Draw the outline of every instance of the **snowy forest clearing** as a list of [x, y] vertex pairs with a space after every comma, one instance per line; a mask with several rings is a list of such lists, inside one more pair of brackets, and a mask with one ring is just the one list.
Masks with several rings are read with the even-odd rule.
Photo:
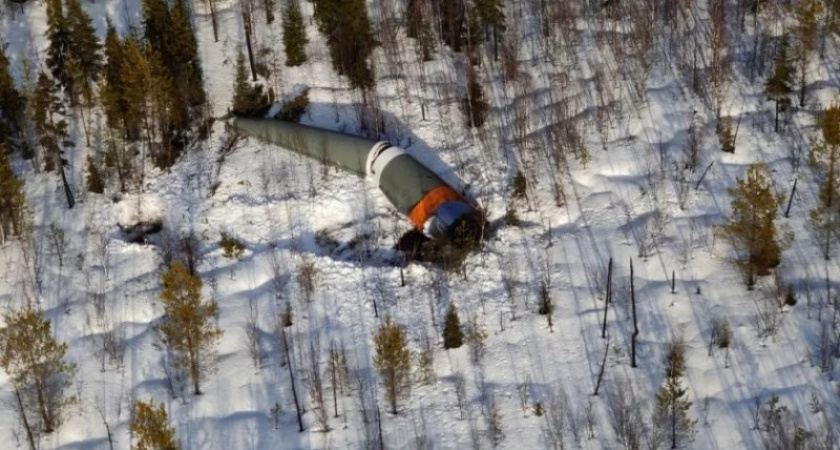
[[[783, 1], [619, 2], [504, 2], [505, 31], [487, 26], [484, 42], [457, 51], [432, 29], [430, 61], [422, 62], [421, 40], [407, 37], [406, 9], [415, 2], [376, 0], [366, 6], [379, 45], [370, 58], [375, 86], [356, 90], [332, 68], [330, 48], [313, 20], [314, 3], [299, 2], [308, 38], [306, 63], [288, 68], [281, 35], [288, 3], [213, 1], [190, 4], [210, 117], [224, 117], [233, 106], [237, 56], [245, 46], [242, 5], [249, 4], [260, 83], [282, 104], [306, 91], [309, 103], [301, 123], [391, 140], [450, 181], [464, 180], [464, 190], [484, 207], [492, 224], [485, 243], [453, 270], [414, 261], [400, 268], [393, 246], [409, 226], [369, 183], [267, 143], [233, 139], [223, 120], [213, 122], [206, 140], [195, 140], [168, 169], [152, 163], [158, 149], [142, 137], [133, 143], [135, 167], [123, 191], [115, 175], [108, 178], [103, 194], [87, 192], [86, 158], [104, 159], [109, 137], [107, 118], [101, 107], [68, 107], [67, 178], [78, 203], [70, 210], [60, 176], [13, 152], [12, 167], [22, 178], [32, 218], [31, 236], [0, 244], [0, 303], [10, 312], [33, 300], [45, 312], [55, 339], [68, 345], [66, 360], [78, 366], [67, 394], [77, 396], [57, 431], [38, 433], [38, 449], [132, 448], [140, 433], [130, 430], [136, 400], [162, 402], [183, 449], [406, 448], [671, 448], [671, 416], [656, 408], [689, 400], [677, 446], [687, 448], [840, 448], [834, 425], [840, 420], [838, 268], [835, 249], [827, 261], [809, 212], [819, 208], [824, 173], [808, 161], [813, 146], [825, 137], [820, 119], [837, 98], [838, 35], [827, 28], [835, 13], [822, 11], [810, 59], [805, 57], [806, 103], [801, 107], [797, 88], [775, 98], [789, 102], [776, 125], [777, 102], [769, 88], [783, 28], [797, 46], [798, 12]], [[184, 261], [200, 275], [202, 299], [218, 304], [211, 323], [223, 332], [201, 378], [200, 396], [157, 331], [165, 321], [162, 287], [172, 261]], [[793, 236], [779, 263], [747, 290], [744, 273], [731, 262], [741, 253], [722, 227], [733, 214], [731, 192], [754, 163], [765, 163], [780, 239]], [[33, 89], [48, 46], [44, 1], [0, 6], [0, 27], [14, 80]], [[387, 317], [403, 331], [412, 354], [410, 387], [402, 385], [395, 415], [376, 360], [375, 338]], [[145, 32], [140, 0], [82, 1], [101, 40], [110, 20], [121, 37]], [[29, 446], [8, 372], [1, 372], [2, 435], [22, 448]], [[487, 103], [486, 122], [474, 129], [463, 105], [474, 91], [469, 77], [476, 77]], [[445, 332], [450, 305], [457, 306], [465, 345], [446, 350]], [[133, 240], [121, 228], [160, 222], [162, 231]], [[267, 24], [265, 4], [273, 4], [274, 22]], [[670, 382], [677, 399], [662, 400]], [[501, 33], [497, 50], [490, 36]]]

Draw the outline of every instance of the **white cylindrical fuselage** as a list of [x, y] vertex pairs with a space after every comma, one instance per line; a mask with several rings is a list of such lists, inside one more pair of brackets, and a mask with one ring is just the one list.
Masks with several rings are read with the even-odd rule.
[[471, 218], [475, 209], [454, 189], [428, 168], [402, 149], [384, 141], [378, 141], [298, 124], [269, 119], [255, 119], [237, 118], [234, 123], [237, 129], [250, 136], [282, 146], [298, 153], [370, 179], [381, 191], [397, 210], [406, 215], [417, 229], [432, 237], [446, 235], [459, 221]]

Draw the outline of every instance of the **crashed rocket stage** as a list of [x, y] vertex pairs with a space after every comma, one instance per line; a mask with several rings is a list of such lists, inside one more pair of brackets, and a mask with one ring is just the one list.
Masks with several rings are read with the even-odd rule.
[[406, 216], [413, 224], [415, 228], [430, 239], [446, 240], [479, 239], [483, 224], [482, 215], [467, 199], [435, 173], [404, 150], [386, 141], [379, 141], [299, 124], [270, 119], [236, 118], [233, 125], [242, 133], [285, 148], [371, 180], [397, 210]]

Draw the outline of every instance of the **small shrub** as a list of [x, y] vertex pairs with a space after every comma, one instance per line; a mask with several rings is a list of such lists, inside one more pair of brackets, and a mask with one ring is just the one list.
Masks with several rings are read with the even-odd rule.
[[310, 100], [308, 96], [309, 88], [306, 88], [299, 94], [284, 104], [279, 112], [275, 117], [280, 120], [290, 122], [299, 122], [300, 118], [306, 111], [310, 103]]
[[223, 250], [223, 255], [227, 258], [241, 258], [244, 252], [245, 246], [239, 241], [232, 237], [226, 233], [222, 232], [221, 235], [220, 245]]
[[789, 306], [793, 306], [797, 304], [797, 300], [795, 292], [792, 284], [788, 284], [787, 289], [785, 295], [784, 303]]
[[547, 284], [543, 281], [540, 288], [540, 303], [538, 311], [539, 315], [548, 315], [552, 313], [553, 307], [550, 295]]
[[715, 318], [713, 324], [713, 328], [712, 332], [714, 337], [715, 342], [718, 348], [725, 349], [731, 347], [732, 335], [731, 327], [726, 319]]
[[534, 406], [534, 415], [538, 417], [540, 417], [544, 414], [544, 410], [542, 405], [541, 402], [537, 402]]

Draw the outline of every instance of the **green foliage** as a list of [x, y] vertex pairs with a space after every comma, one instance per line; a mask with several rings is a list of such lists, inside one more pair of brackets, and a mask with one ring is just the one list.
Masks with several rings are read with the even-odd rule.
[[175, 431], [169, 424], [166, 410], [163, 403], [157, 403], [151, 398], [147, 403], [137, 399], [134, 405], [130, 426], [130, 430], [137, 440], [132, 450], [179, 450], [181, 446], [175, 435]]
[[175, 355], [175, 367], [186, 372], [192, 381], [195, 395], [201, 394], [199, 382], [207, 368], [213, 363], [215, 346], [223, 332], [213, 323], [213, 317], [217, 314], [218, 306], [215, 301], [203, 301], [201, 297], [202, 282], [199, 276], [191, 274], [187, 268], [179, 262], [173, 262], [171, 267], [163, 276], [163, 287], [161, 298], [164, 310], [164, 316], [160, 323], [155, 327], [163, 342]]
[[62, 0], [46, 0], [46, 30], [45, 35], [48, 41], [47, 54], [45, 62], [51, 73], [59, 85], [65, 92], [69, 93], [73, 92], [73, 79], [68, 69], [70, 54], [70, 35], [69, 24], [64, 14]]
[[460, 319], [458, 315], [457, 309], [454, 303], [450, 303], [449, 307], [447, 310], [443, 332], [444, 349], [460, 348], [463, 344], [463, 333], [460, 324]]
[[102, 47], [97, 36], [90, 17], [86, 14], [82, 8], [80, 0], [67, 0], [67, 12], [68, 52], [69, 62], [68, 67], [69, 75], [73, 80], [73, 84], [79, 92], [72, 92], [71, 100], [79, 93], [89, 105], [92, 100], [93, 94], [92, 85], [98, 78], [103, 66], [102, 56], [100, 52]]
[[835, 243], [836, 231], [840, 225], [840, 163], [840, 119], [840, 104], [835, 103], [824, 111], [818, 123], [821, 133], [821, 139], [814, 143], [809, 154], [809, 163], [822, 177], [818, 192], [818, 205], [809, 213], [811, 225], [819, 241], [825, 260], [829, 260]]
[[287, 0], [286, 13], [283, 18], [283, 31], [282, 38], [286, 56], [286, 66], [292, 67], [301, 65], [307, 61], [307, 56], [305, 50], [305, 46], [309, 42], [306, 33], [306, 29], [300, 9], [299, 0]]
[[65, 120], [54, 121], [52, 116], [64, 113], [64, 108], [58, 96], [58, 87], [46, 73], [40, 72], [30, 106], [33, 113], [33, 120], [36, 131], [39, 135], [39, 143], [42, 149], [44, 165], [44, 169], [49, 172], [64, 166], [63, 152], [65, 147], [71, 147], [75, 144], [68, 140], [68, 124]]
[[12, 169], [9, 156], [2, 142], [0, 142], [0, 243], [4, 242], [6, 238], [15, 235], [20, 235], [23, 231], [23, 223], [25, 207], [26, 203], [23, 191], [23, 181], [16, 175]]
[[541, 402], [536, 402], [533, 409], [534, 411], [534, 415], [541, 418], [544, 413], [544, 410], [542, 405]]
[[470, 67], [467, 72], [467, 84], [466, 93], [461, 102], [461, 111], [465, 119], [465, 124], [472, 128], [479, 128], [484, 125], [490, 108], [490, 106], [485, 97], [485, 95], [477, 76], [476, 71]]
[[221, 234], [220, 245], [223, 250], [223, 256], [227, 258], [236, 258], [238, 259], [242, 257], [245, 247], [241, 242], [226, 233], [222, 232]]
[[512, 198], [519, 200], [525, 199], [527, 195], [527, 181], [525, 176], [521, 170], [517, 170], [513, 180]]
[[237, 56], [236, 72], [233, 91], [232, 112], [238, 116], [255, 116], [266, 110], [269, 105], [269, 101], [268, 97], [263, 91], [262, 85], [258, 85], [252, 86], [250, 82], [243, 52], [239, 49]]
[[58, 428], [61, 424], [67, 408], [77, 402], [76, 396], [66, 395], [76, 371], [76, 366], [65, 361], [67, 350], [67, 344], [56, 341], [51, 330], [50, 321], [46, 319], [42, 310], [28, 306], [2, 315], [6, 326], [0, 330], [0, 365], [7, 373], [11, 384], [16, 393], [21, 397], [25, 414], [29, 415], [30, 425], [36, 416], [39, 423], [38, 427], [48, 433]]
[[791, 102], [789, 96], [792, 92], [793, 72], [792, 61], [789, 54], [789, 40], [787, 35], [783, 35], [779, 41], [774, 60], [773, 74], [766, 80], [764, 87], [764, 92], [767, 97], [775, 102], [775, 131], [779, 131], [778, 122], [779, 112], [785, 109]]
[[693, 440], [697, 420], [689, 417], [689, 410], [692, 404], [688, 399], [688, 390], [682, 386], [680, 377], [669, 377], [665, 379], [665, 384], [656, 395], [656, 413], [659, 427], [664, 421], [666, 434], [670, 439], [672, 443], [671, 448], [676, 448], [682, 440]]
[[404, 331], [398, 324], [392, 322], [391, 316], [387, 314], [378, 331], [374, 336], [374, 348], [375, 352], [373, 362], [374, 366], [378, 372], [393, 414], [397, 414], [398, 401], [408, 396], [411, 385], [411, 354]]
[[374, 85], [374, 75], [368, 60], [374, 49], [378, 44], [374, 37], [368, 16], [365, 0], [315, 0], [315, 17], [319, 30], [325, 37], [330, 50], [330, 54], [333, 66], [339, 75], [347, 76], [351, 87], [355, 89], [371, 89]]
[[10, 72], [10, 65], [4, 48], [0, 47], [0, 145], [5, 144], [10, 145], [13, 137], [19, 134], [23, 124], [24, 112], [26, 104], [25, 98], [20, 94], [16, 87]]
[[466, 10], [466, 5], [464, 0], [441, 1], [439, 7], [432, 9], [436, 15], [435, 19], [433, 23], [440, 24], [435, 28], [440, 30], [440, 37], [454, 52], [461, 52], [464, 43], [465, 21], [465, 14], [462, 12]]
[[310, 100], [308, 95], [309, 91], [309, 88], [307, 88], [290, 100], [284, 103], [275, 118], [289, 122], [298, 122], [310, 104]]
[[124, 100], [122, 80], [120, 76], [123, 64], [123, 48], [122, 41], [117, 33], [116, 29], [109, 19], [104, 46], [105, 63], [103, 70], [103, 78], [99, 85], [100, 91], [100, 98], [106, 118], [106, 123], [111, 129], [118, 130], [124, 129], [126, 124], [123, 112], [126, 108]]
[[754, 164], [749, 167], [745, 178], [737, 180], [736, 188], [728, 190], [732, 200], [732, 214], [727, 224], [720, 226], [721, 233], [730, 239], [735, 250], [738, 254], [735, 260], [735, 266], [743, 276], [748, 289], [752, 289], [759, 276], [767, 275], [770, 269], [777, 266], [780, 262], [782, 248], [775, 222], [778, 208], [782, 199], [775, 195], [772, 182], [765, 166], [758, 164]]

